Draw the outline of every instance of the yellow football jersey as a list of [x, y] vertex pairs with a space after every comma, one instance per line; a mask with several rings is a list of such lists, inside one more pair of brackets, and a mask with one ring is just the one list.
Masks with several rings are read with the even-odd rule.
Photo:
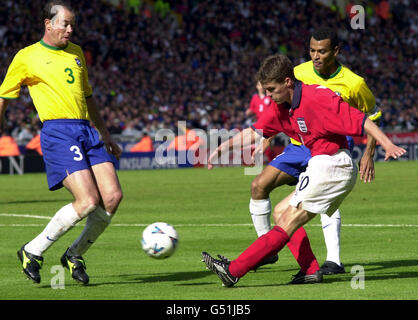
[[320, 75], [314, 68], [312, 60], [311, 60], [294, 67], [294, 73], [296, 78], [306, 84], [316, 84], [324, 86], [330, 89], [340, 96], [345, 101], [350, 105], [371, 116], [372, 116], [377, 112], [375, 97], [368, 87], [364, 79], [360, 76], [356, 74], [346, 67], [341, 64], [333, 74], [326, 78]]
[[[360, 76], [356, 74], [346, 67], [341, 64], [334, 73], [326, 78], [320, 75], [314, 68], [312, 60], [311, 60], [294, 67], [294, 73], [296, 78], [306, 84], [316, 84], [324, 86], [330, 89], [340, 96], [346, 102], [350, 105], [369, 115], [369, 118], [374, 121], [380, 119], [381, 115], [381, 111], [377, 108], [375, 98], [373, 94], [368, 87], [364, 79]], [[292, 144], [300, 145], [301, 143], [293, 139], [291, 139]]]
[[41, 41], [24, 48], [17, 53], [10, 65], [4, 80], [0, 88], [0, 97], [7, 99], [15, 99], [19, 97], [21, 86], [27, 85], [32, 99], [41, 121], [56, 119], [84, 119], [89, 120], [86, 98], [92, 96], [92, 89], [88, 81], [88, 74], [83, 52], [79, 46], [69, 42], [65, 48], [57, 48], [48, 45], [41, 40]]

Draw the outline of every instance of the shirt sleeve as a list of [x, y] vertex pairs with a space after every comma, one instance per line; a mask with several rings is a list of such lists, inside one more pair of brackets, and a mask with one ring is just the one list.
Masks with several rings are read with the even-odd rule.
[[361, 111], [367, 114], [372, 114], [376, 107], [376, 103], [375, 98], [373, 94], [367, 85], [364, 79], [362, 78], [355, 87], [354, 90], [353, 96], [353, 100], [355, 104], [358, 108]]
[[7, 99], [15, 99], [19, 97], [21, 87], [29, 76], [28, 75], [28, 70], [27, 66], [25, 62], [24, 54], [21, 49], [15, 56], [10, 64], [7, 72], [3, 82], [0, 87], [0, 97]]
[[278, 106], [272, 105], [268, 110], [268, 112], [264, 112], [255, 124], [251, 125], [253, 129], [264, 137], [268, 138], [277, 134], [284, 131], [281, 123], [279, 119], [278, 111], [277, 110]]
[[92, 96], [92, 88], [89, 82], [88, 77], [88, 71], [86, 63], [84, 54], [82, 50], [80, 48], [81, 54], [80, 52], [80, 57], [82, 61], [83, 69], [83, 87], [85, 99]]

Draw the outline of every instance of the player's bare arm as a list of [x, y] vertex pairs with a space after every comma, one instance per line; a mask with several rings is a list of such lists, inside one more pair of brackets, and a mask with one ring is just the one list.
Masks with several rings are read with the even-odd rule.
[[5, 112], [7, 108], [8, 102], [6, 99], [0, 98], [0, 124], [2, 123], [4, 118]]
[[266, 151], [269, 146], [270, 148], [271, 143], [273, 140], [275, 136], [272, 136], [266, 139], [264, 137], [262, 140], [262, 143], [257, 146], [254, 150], [252, 154], [252, 160], [254, 161], [255, 158], [257, 154], [262, 154]]
[[360, 175], [360, 178], [364, 183], [373, 181], [375, 177], [374, 160], [375, 151], [376, 147], [376, 140], [370, 135], [367, 136], [367, 141], [366, 148], [362, 157], [360, 161], [359, 171]]
[[248, 108], [245, 112], [246, 117], [249, 117], [254, 115], [254, 112], [250, 109]]
[[122, 152], [122, 151], [118, 145], [113, 140], [108, 130], [105, 125], [105, 124], [98, 111], [96, 103], [94, 97], [86, 98], [86, 101], [90, 117], [93, 123], [100, 133], [107, 150], [111, 154], [113, 154], [118, 160]]
[[406, 150], [393, 144], [389, 138], [369, 119], [367, 118], [364, 124], [364, 129], [366, 133], [372, 136], [376, 139], [376, 141], [380, 143], [385, 150], [386, 152], [385, 157], [385, 161], [391, 158], [397, 159], [397, 158], [402, 156], [403, 155], [407, 152]]
[[208, 159], [208, 168], [209, 170], [213, 168], [213, 161], [220, 156], [226, 152], [228, 152], [233, 149], [237, 147], [243, 148], [249, 146], [255, 142], [256, 138], [256, 134], [254, 130], [250, 127], [243, 130], [230, 139], [224, 142], [215, 149], [210, 155]]

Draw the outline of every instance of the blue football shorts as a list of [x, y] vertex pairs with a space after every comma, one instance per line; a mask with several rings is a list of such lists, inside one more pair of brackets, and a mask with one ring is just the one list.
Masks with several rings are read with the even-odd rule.
[[[310, 150], [306, 147], [302, 145], [298, 146], [291, 143], [285, 147], [282, 153], [275, 157], [269, 164], [269, 165], [274, 167], [298, 179], [300, 174], [305, 171], [311, 156]], [[297, 181], [293, 182], [288, 185], [296, 185]]]
[[348, 148], [351, 154], [352, 154], [354, 146], [355, 142], [354, 144], [354, 140], [353, 137], [349, 136], [346, 136], [346, 137], [348, 144]]
[[59, 119], [57, 120], [48, 120], [43, 122], [43, 126], [41, 132], [41, 145], [47, 176], [48, 186], [51, 191], [59, 189], [63, 187], [62, 181], [70, 174], [77, 171], [87, 169], [97, 164], [107, 162], [112, 162], [115, 166], [116, 162], [116, 158], [108, 153], [105, 148], [103, 142], [99, 140], [98, 132], [90, 126], [89, 121], [76, 119]]
[[[306, 147], [302, 145], [298, 146], [291, 143], [285, 147], [282, 153], [275, 157], [269, 164], [270, 165], [298, 179], [300, 174], [305, 171], [311, 156], [310, 150]], [[354, 145], [354, 139], [350, 136], [346, 136], [350, 153], [352, 153]], [[291, 185], [296, 185], [297, 181], [288, 184]]]

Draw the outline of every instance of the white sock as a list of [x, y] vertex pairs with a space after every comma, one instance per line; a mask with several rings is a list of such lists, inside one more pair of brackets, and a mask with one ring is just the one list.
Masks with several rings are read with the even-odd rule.
[[41, 233], [31, 241], [25, 246], [25, 250], [35, 255], [40, 256], [57, 240], [63, 235], [71, 228], [76, 225], [77, 222], [81, 220], [79, 216], [73, 207], [72, 203], [70, 203], [61, 208], [53, 217]]
[[341, 218], [339, 209], [337, 209], [331, 217], [325, 214], [321, 214], [321, 221], [325, 242], [327, 249], [327, 256], [326, 260], [331, 261], [341, 266], [340, 255], [340, 236]]
[[253, 223], [258, 236], [259, 237], [265, 234], [270, 231], [271, 227], [270, 223], [271, 209], [271, 205], [270, 198], [259, 200], [255, 200], [251, 198], [249, 206], [249, 211], [250, 211]]
[[113, 215], [107, 212], [101, 207], [99, 206], [92, 212], [88, 216], [86, 220], [86, 224], [82, 232], [78, 238], [74, 242], [69, 249], [68, 254], [75, 256], [80, 256], [84, 254], [97, 239], [104, 231], [110, 223]]

